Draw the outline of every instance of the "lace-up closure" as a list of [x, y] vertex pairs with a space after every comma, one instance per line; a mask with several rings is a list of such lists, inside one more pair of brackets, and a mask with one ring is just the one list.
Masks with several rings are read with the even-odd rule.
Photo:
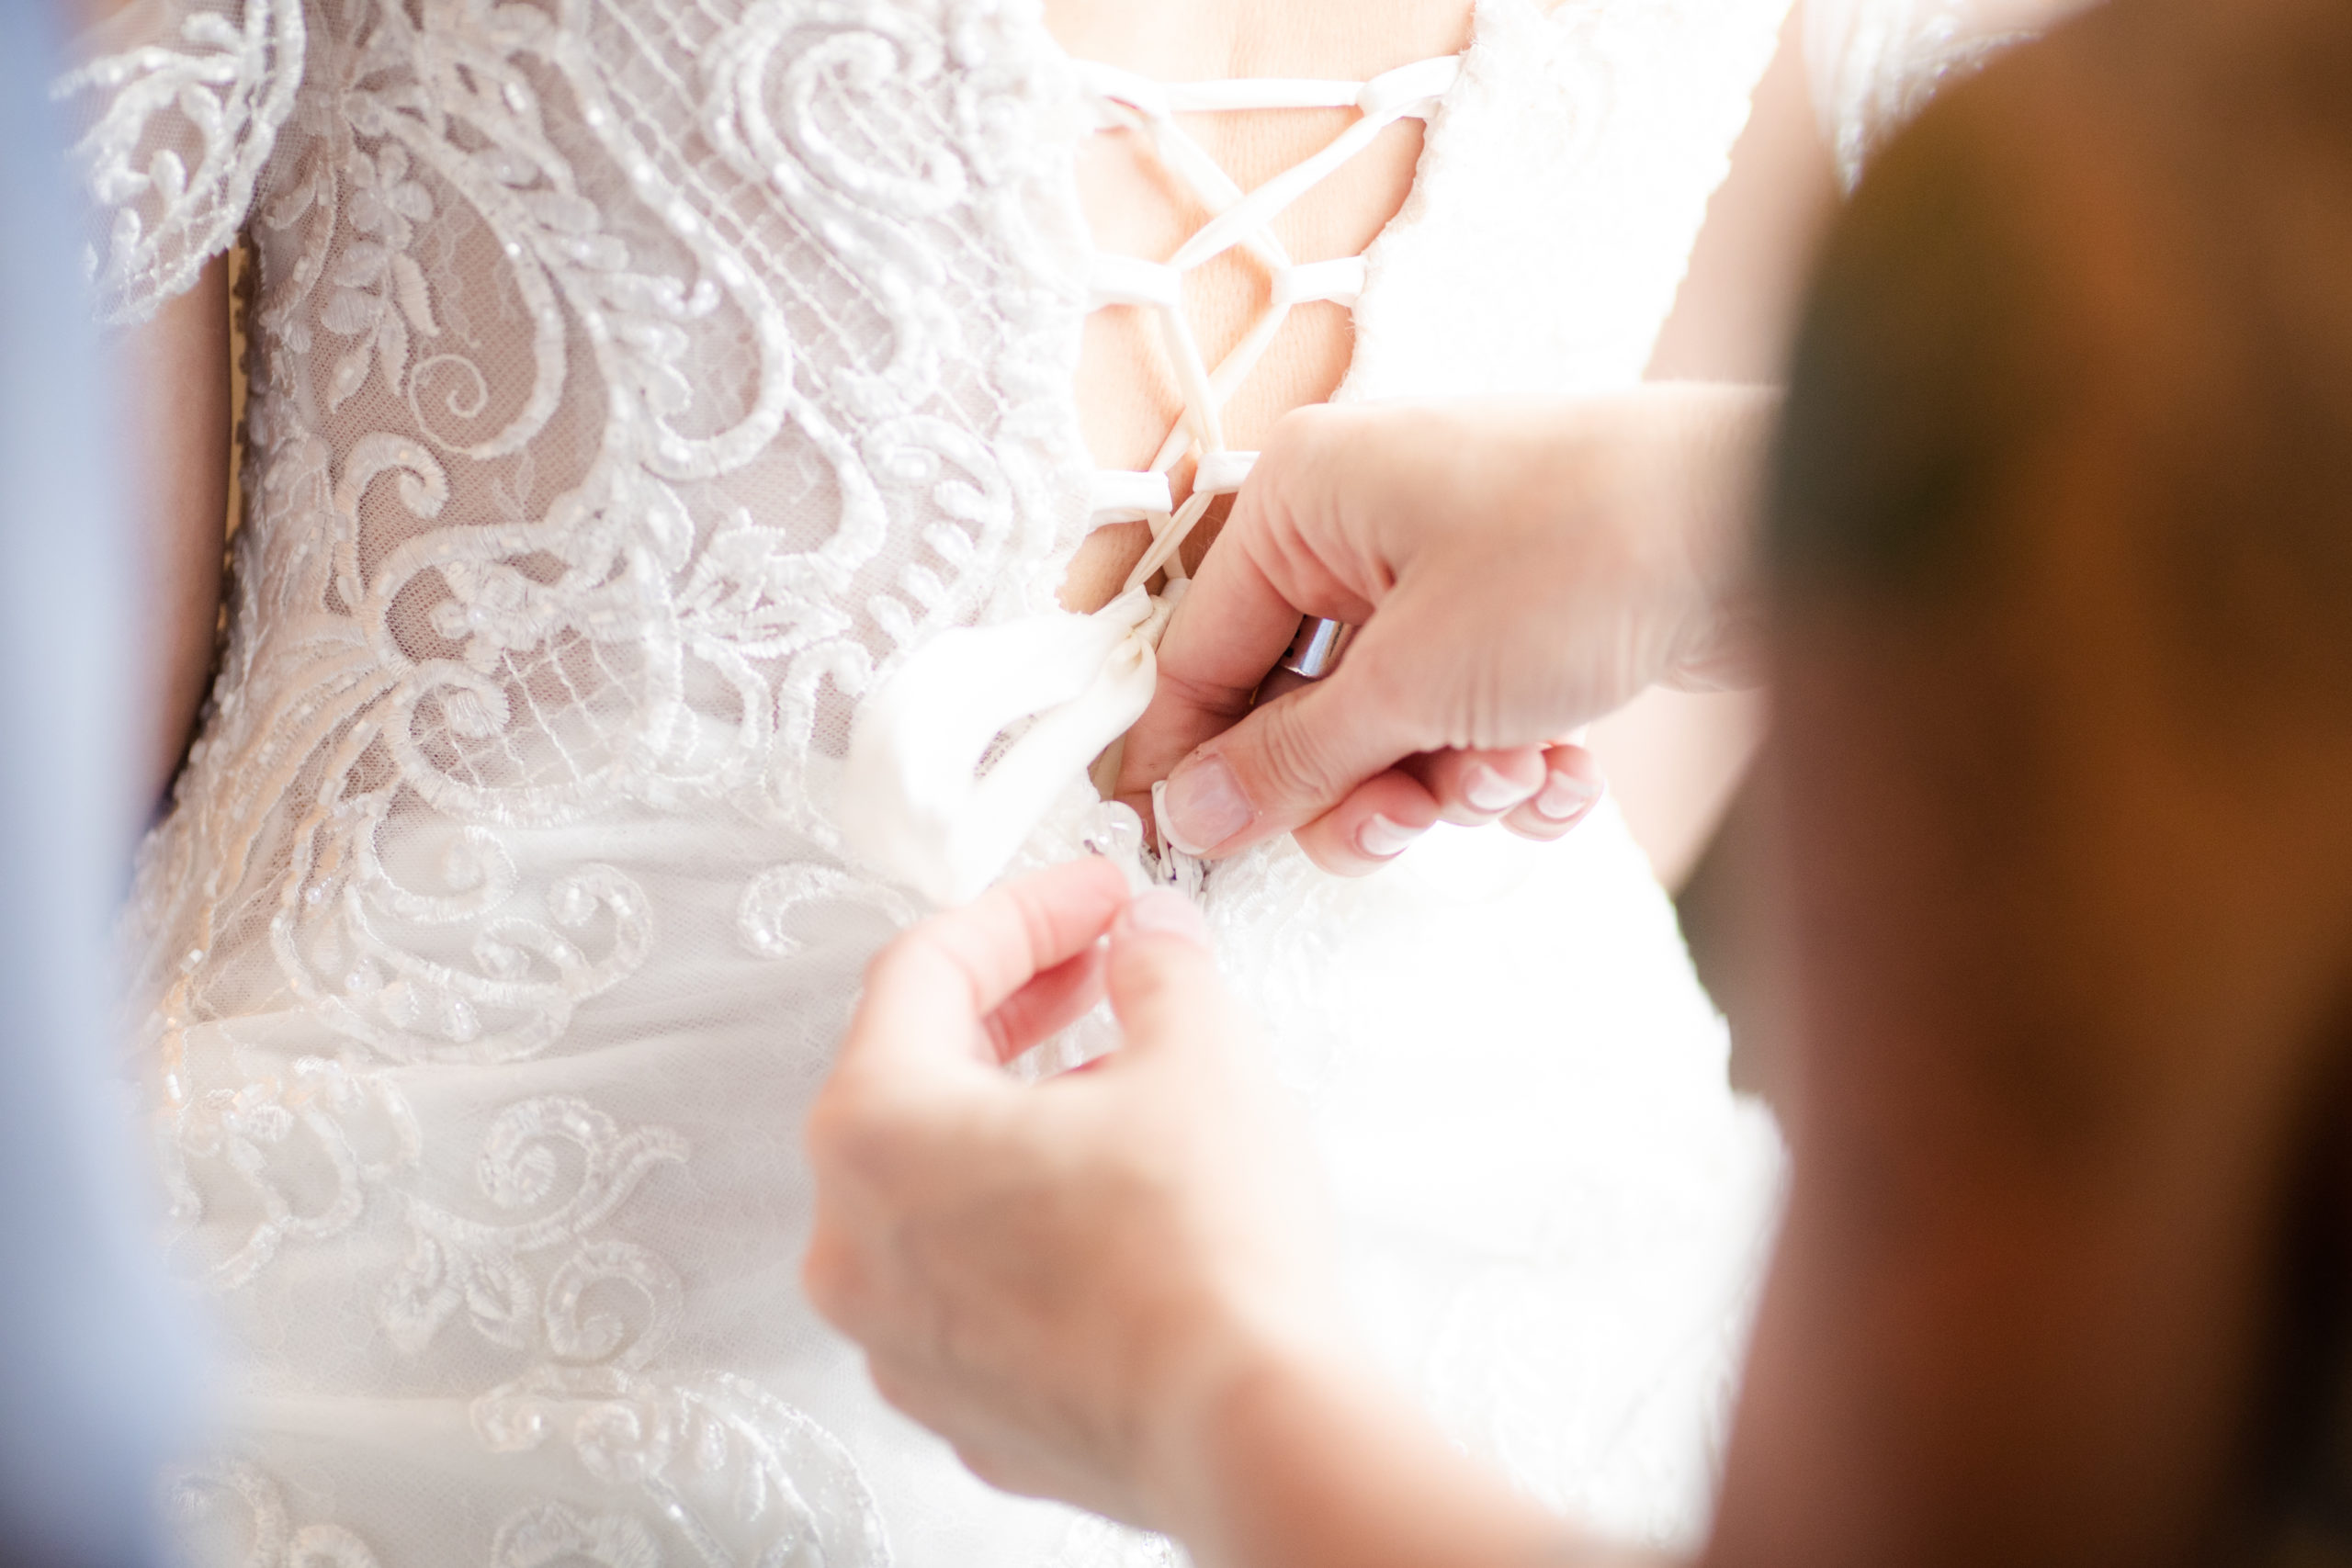
[[[1091, 616], [1045, 615], [1001, 625], [944, 631], [914, 653], [862, 708], [848, 758], [839, 816], [847, 840], [862, 855], [944, 906], [968, 901], [997, 877], [1066, 787], [1143, 714], [1156, 683], [1156, 643], [1185, 584], [1179, 548], [1217, 497], [1239, 490], [1257, 455], [1227, 446], [1222, 412], [1298, 304], [1327, 300], [1353, 307], [1366, 286], [1363, 257], [1295, 264], [1270, 225], [1285, 209], [1401, 118], [1426, 117], [1460, 73], [1457, 55], [1408, 64], [1365, 82], [1262, 78], [1167, 85], [1099, 62], [1078, 65], [1102, 130], [1130, 129], [1144, 137], [1159, 163], [1212, 216], [1163, 262], [1098, 254], [1091, 274], [1091, 308], [1136, 307], [1156, 312], [1185, 408], [1146, 470], [1098, 470], [1093, 483], [1092, 523], [1147, 521], [1153, 539], [1115, 599]], [[1176, 118], [1187, 113], [1354, 107], [1360, 118], [1317, 152], [1245, 193]], [[1270, 301], [1237, 345], [1211, 369], [1182, 300], [1186, 275], [1238, 247], [1270, 271]], [[1196, 458], [1191, 493], [1176, 505], [1169, 472], [1188, 455]], [[1161, 874], [1197, 891], [1199, 867], [1170, 853]], [[1156, 599], [1147, 585], [1164, 570], [1169, 585]]]
[[[1295, 264], [1271, 228], [1275, 218], [1400, 118], [1426, 117], [1459, 74], [1459, 56], [1443, 56], [1403, 66], [1363, 82], [1266, 77], [1165, 85], [1115, 67], [1086, 62], [1079, 65], [1082, 85], [1094, 100], [1101, 130], [1131, 130], [1144, 138], [1160, 164], [1214, 216], [1163, 263], [1102, 254], [1094, 259], [1091, 280], [1092, 308], [1137, 307], [1156, 312], [1185, 408], [1147, 470], [1102, 470], [1096, 483], [1094, 522], [1148, 522], [1154, 541], [1125, 581], [1131, 591], [1164, 569], [1172, 580], [1185, 575], [1178, 549], [1217, 496], [1238, 491], [1256, 455], [1227, 446], [1222, 409], [1250, 374], [1295, 305], [1326, 300], [1352, 308], [1365, 285], [1363, 256]], [[1189, 113], [1351, 107], [1361, 117], [1323, 149], [1245, 194], [1176, 118]], [[1271, 300], [1243, 338], [1212, 370], [1182, 300], [1185, 275], [1238, 247], [1255, 256], [1270, 272]], [[1198, 457], [1192, 491], [1181, 507], [1174, 504], [1167, 475], [1188, 454]]]

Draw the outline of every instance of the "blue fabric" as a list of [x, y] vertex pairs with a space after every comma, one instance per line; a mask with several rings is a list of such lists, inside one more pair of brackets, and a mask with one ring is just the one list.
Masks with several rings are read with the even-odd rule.
[[153, 1562], [154, 1472], [189, 1408], [188, 1337], [150, 1241], [150, 1194], [109, 1018], [107, 936], [133, 828], [130, 562], [115, 487], [122, 455], [107, 442], [107, 366], [74, 254], [84, 231], [45, 86], [58, 55], [50, 4], [0, 0], [0, 1562], [113, 1568]]

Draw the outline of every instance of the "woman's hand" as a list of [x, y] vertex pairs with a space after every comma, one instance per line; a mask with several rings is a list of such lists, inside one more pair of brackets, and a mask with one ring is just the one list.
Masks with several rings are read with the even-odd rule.
[[[1323, 1190], [1303, 1127], [1260, 1063], [1250, 1025], [1218, 978], [1198, 911], [1168, 891], [1134, 899], [1109, 863], [1089, 859], [1006, 886], [910, 930], [873, 964], [862, 1006], [808, 1128], [819, 1201], [805, 1275], [810, 1301], [867, 1348], [875, 1382], [890, 1402], [946, 1436], [978, 1475], [1008, 1490], [1059, 1496], [1156, 1529], [1189, 1524], [1202, 1433], [1235, 1383], [1301, 1351], [1326, 1364], [1343, 1342]], [[1085, 1071], [1024, 1085], [999, 1067], [1092, 1005], [1106, 990], [1125, 1032], [1125, 1047]]]
[[[947, 1438], [981, 1478], [1015, 1491], [1057, 1497], [1182, 1538], [1194, 1561], [1243, 1568], [1503, 1568], [1542, 1562], [1623, 1567], [1463, 1455], [1367, 1366], [1339, 1303], [1333, 1224], [1306, 1129], [1261, 1064], [1251, 1027], [1217, 976], [1197, 910], [1176, 894], [1157, 890], [1134, 900], [1107, 862], [1087, 860], [1010, 885], [909, 931], [873, 964], [860, 1010], [808, 1129], [819, 1199], [804, 1281], [812, 1303], [866, 1349], [875, 1383], [891, 1403]], [[1089, 1068], [1035, 1085], [1017, 1082], [998, 1066], [1076, 1016], [1106, 989], [1125, 1032], [1124, 1048]]]
[[[1600, 795], [1598, 769], [1566, 737], [1653, 683], [1725, 684], [1744, 673], [1743, 592], [1752, 479], [1778, 401], [1768, 390], [1687, 384], [1566, 401], [1333, 406], [1299, 410], [1280, 425], [1160, 646], [1159, 694], [1126, 742], [1118, 792], [1137, 801], [1166, 777], [1168, 828], [1181, 849], [1219, 856], [1286, 830], [1327, 870], [1359, 873], [1382, 863], [1435, 821], [1500, 822], [1535, 838], [1564, 833]], [[1335, 674], [1251, 705], [1304, 615], [1340, 619], [1361, 627]]]

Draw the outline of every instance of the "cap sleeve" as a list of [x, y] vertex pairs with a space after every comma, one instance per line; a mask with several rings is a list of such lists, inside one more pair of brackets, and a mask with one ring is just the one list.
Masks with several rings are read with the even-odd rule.
[[301, 81], [305, 37], [301, 0], [142, 0], [80, 41], [79, 64], [51, 85], [79, 130], [70, 154], [97, 212], [86, 259], [105, 318], [120, 324], [145, 320], [164, 301], [190, 287], [208, 261], [226, 249], [243, 223], [280, 128], [294, 107]]

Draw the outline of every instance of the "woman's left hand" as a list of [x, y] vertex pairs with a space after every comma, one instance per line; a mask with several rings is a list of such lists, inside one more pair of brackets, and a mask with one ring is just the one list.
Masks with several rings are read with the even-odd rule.
[[[874, 963], [860, 1010], [808, 1128], [819, 1193], [805, 1287], [820, 1312], [866, 1348], [876, 1384], [891, 1403], [948, 1438], [978, 1475], [1008, 1490], [1061, 1497], [1138, 1524], [1167, 1529], [1193, 1517], [1185, 1493], [1201, 1488], [1199, 1437], [1235, 1382], [1306, 1353], [1329, 1365], [1343, 1333], [1323, 1190], [1302, 1127], [1251, 1050], [1255, 1032], [1217, 976], [1198, 911], [1164, 890], [1134, 898], [1109, 863], [1090, 859], [995, 889], [972, 905], [913, 927]], [[1126, 1043], [1088, 1069], [1033, 1085], [1015, 1081], [1000, 1065], [1078, 1016], [1107, 991]]]

